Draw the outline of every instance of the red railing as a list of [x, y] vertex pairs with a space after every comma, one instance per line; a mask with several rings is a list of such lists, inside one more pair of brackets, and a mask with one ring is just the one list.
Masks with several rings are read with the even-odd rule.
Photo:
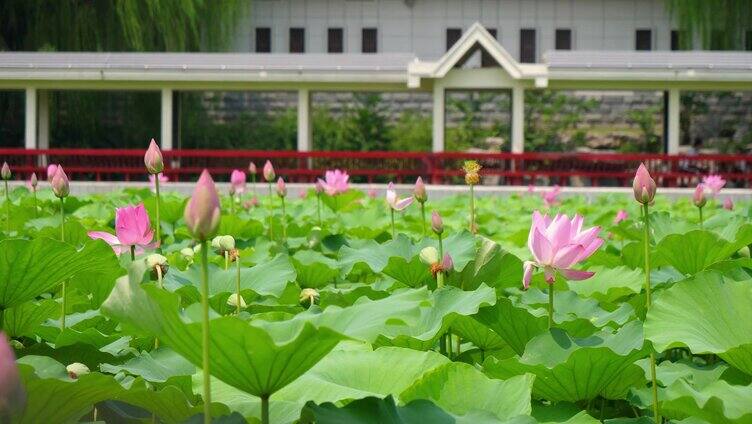
[[[260, 168], [267, 159], [273, 162], [278, 174], [293, 182], [312, 182], [327, 169], [345, 168], [356, 182], [412, 182], [418, 175], [434, 183], [460, 183], [462, 161], [474, 159], [482, 163], [485, 184], [523, 185], [533, 183], [594, 186], [628, 186], [640, 161], [645, 163], [661, 186], [689, 186], [695, 184], [700, 176], [710, 173], [719, 173], [734, 187], [752, 187], [752, 155], [675, 155], [596, 153], [467, 153], [463, 152], [429, 153], [421, 152], [277, 151], [211, 150], [173, 150], [164, 152], [166, 167], [165, 173], [173, 181], [192, 180], [205, 168], [210, 170], [217, 180], [224, 181], [233, 169], [246, 169], [251, 160]], [[103, 181], [118, 180], [145, 180], [142, 150], [108, 149], [50, 149], [44, 150], [0, 149], [0, 161], [8, 161], [16, 178], [27, 178], [33, 172], [44, 178], [46, 163], [62, 163], [71, 179]]]

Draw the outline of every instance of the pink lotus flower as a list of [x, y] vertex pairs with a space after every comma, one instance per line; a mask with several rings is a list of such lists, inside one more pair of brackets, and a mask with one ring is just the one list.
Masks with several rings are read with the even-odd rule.
[[236, 169], [232, 171], [230, 178], [230, 193], [233, 194], [241, 195], [244, 193], [246, 186], [246, 174], [240, 170]]
[[344, 171], [337, 169], [332, 171], [330, 170], [325, 172], [325, 177], [323, 180], [319, 178], [317, 181], [328, 195], [332, 196], [344, 193], [349, 189], [349, 175]]
[[184, 219], [190, 233], [198, 240], [206, 240], [214, 236], [219, 226], [221, 214], [219, 197], [213, 180], [208, 171], [204, 169], [197, 182], [192, 196], [186, 205], [184, 212]]
[[717, 175], [708, 175], [703, 177], [702, 182], [705, 188], [709, 189], [710, 193], [714, 197], [719, 194], [721, 190], [726, 184], [726, 180], [722, 176], [715, 174]]
[[414, 198], [420, 203], [424, 203], [427, 201], [427, 197], [426, 188], [424, 183], [421, 177], [419, 176], [416, 181], [413, 194]]
[[733, 201], [730, 197], [726, 197], [723, 203], [723, 208], [727, 210], [732, 210], [734, 209], [734, 205]]
[[153, 241], [153, 233], [148, 215], [143, 204], [137, 206], [130, 206], [116, 209], [115, 225], [116, 235], [101, 231], [94, 231], [88, 232], [89, 237], [93, 239], [101, 239], [108, 243], [118, 255], [129, 251], [131, 246], [135, 246], [136, 253], [141, 253], [146, 249], [152, 249], [158, 246]]
[[399, 199], [392, 183], [390, 182], [387, 188], [386, 195], [386, 201], [389, 206], [396, 211], [401, 211], [408, 207], [413, 202], [414, 198], [412, 197], [408, 197], [403, 199]]
[[155, 176], [154, 174], [150, 174], [148, 177], [150, 183], [150, 187], [152, 192], [156, 192], [156, 178], [159, 178], [159, 181], [160, 185], [169, 182], [169, 177], [168, 177], [164, 175], [160, 172]]
[[625, 220], [628, 219], [628, 213], [624, 210], [619, 210], [616, 215], [613, 221], [613, 224], [616, 225]]
[[8, 339], [5, 333], [0, 332], [0, 417], [10, 417], [23, 410], [26, 404], [26, 395], [20, 379], [19, 372], [14, 353], [8, 342]]
[[299, 199], [306, 199], [308, 195], [307, 191], [301, 190], [298, 194]]
[[69, 181], [67, 176], [64, 171], [62, 166], [58, 165], [55, 169], [55, 173], [51, 181], [52, 190], [56, 197], [60, 198], [64, 198], [68, 196], [70, 192]]
[[151, 174], [157, 174], [162, 172], [164, 168], [163, 159], [162, 154], [158, 146], [152, 137], [149, 146], [144, 156], [144, 161], [147, 171]]
[[704, 207], [707, 202], [705, 195], [705, 186], [701, 183], [696, 186], [693, 196], [693, 201], [694, 205], [700, 208]]
[[282, 197], [286, 197], [287, 193], [287, 190], [286, 185], [282, 177], [279, 177], [277, 181], [276, 188], [277, 186], [277, 192], [278, 196]]
[[275, 177], [276, 176], [275, 171], [270, 161], [268, 160], [267, 160], [264, 165], [263, 170], [263, 175], [266, 181], [269, 182], [273, 181]]
[[547, 282], [552, 285], [555, 280], [555, 275], [557, 271], [569, 280], [582, 280], [592, 277], [593, 272], [574, 270], [573, 266], [583, 261], [593, 254], [605, 242], [597, 236], [601, 227], [594, 227], [583, 230], [583, 217], [577, 214], [571, 219], [566, 215], [559, 214], [552, 220], [547, 216], [535, 211], [532, 216], [532, 223], [528, 239], [528, 246], [535, 261], [525, 261], [524, 268], [523, 285], [525, 289], [529, 287], [534, 269], [542, 267]]
[[57, 170], [58, 165], [54, 164], [49, 164], [46, 171], [47, 180], [51, 183], [54, 176]]
[[645, 204], [652, 203], [657, 190], [656, 184], [643, 163], [641, 163], [636, 173], [633, 183], [634, 198], [640, 203]]
[[544, 203], [547, 208], [550, 208], [554, 206], [559, 203], [558, 198], [559, 193], [560, 195], [561, 188], [559, 185], [555, 185], [552, 190], [542, 193], [541, 195], [543, 199]]

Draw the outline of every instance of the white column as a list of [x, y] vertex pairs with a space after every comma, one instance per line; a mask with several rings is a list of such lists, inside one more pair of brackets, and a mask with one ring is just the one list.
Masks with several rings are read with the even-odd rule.
[[312, 123], [310, 110], [311, 108], [310, 91], [307, 89], [299, 89], [298, 94], [297, 123], [297, 151], [306, 152], [312, 150]]
[[172, 89], [162, 89], [161, 94], [161, 133], [159, 143], [162, 150], [171, 150], [173, 147], [173, 141], [172, 137], [173, 131], [173, 93]]
[[49, 109], [49, 90], [39, 90], [37, 93], [37, 99], [38, 103], [37, 107], [38, 113], [38, 141], [37, 139], [38, 148], [43, 149], [49, 149], [50, 120]]
[[511, 138], [511, 153], [524, 153], [524, 88], [519, 86], [515, 86], [512, 91], [512, 95]]
[[443, 152], [445, 149], [445, 88], [435, 83], [433, 91], [433, 117], [432, 124], [433, 128], [432, 139], [432, 152]]
[[667, 132], [668, 143], [667, 144], [668, 154], [679, 154], [680, 138], [680, 89], [673, 88], [668, 91], [668, 108], [667, 113], [668, 121], [666, 124], [668, 129]]
[[26, 88], [25, 93], [25, 149], [36, 149], [37, 147], [37, 88]]

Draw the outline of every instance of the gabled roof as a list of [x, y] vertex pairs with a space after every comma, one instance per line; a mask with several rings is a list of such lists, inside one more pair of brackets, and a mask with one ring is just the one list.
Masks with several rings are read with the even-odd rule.
[[466, 56], [476, 45], [483, 49], [514, 79], [528, 79], [547, 76], [546, 66], [538, 64], [521, 64], [514, 59], [480, 23], [476, 22], [462, 36], [441, 58], [433, 62], [422, 61], [417, 63], [410, 63], [409, 70], [411, 77], [424, 78], [443, 78], [453, 68], [463, 60]]

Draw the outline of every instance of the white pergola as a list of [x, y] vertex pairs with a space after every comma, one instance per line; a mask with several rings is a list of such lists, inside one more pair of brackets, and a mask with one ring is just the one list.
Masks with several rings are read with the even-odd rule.
[[[692, 51], [678, 52], [552, 51], [545, 54], [543, 64], [520, 64], [480, 24], [475, 23], [447, 53], [437, 60], [423, 60], [411, 54], [259, 54], [237, 53], [90, 53], [0, 52], [0, 89], [22, 89], [26, 92], [25, 121], [25, 148], [49, 148], [49, 90], [152, 90], [161, 92], [161, 144], [163, 149], [173, 149], [173, 92], [195, 90], [286, 91], [295, 90], [298, 94], [297, 148], [301, 151], [312, 150], [311, 91], [420, 91], [433, 93], [433, 151], [444, 151], [445, 113], [445, 92], [449, 89], [507, 89], [512, 93], [511, 134], [511, 151], [517, 153], [524, 152], [524, 94], [527, 89], [544, 88], [566, 90], [653, 90], [667, 93], [667, 119], [668, 153], [679, 153], [679, 136], [680, 90], [712, 90], [735, 91], [752, 89], [752, 53]], [[459, 67], [478, 49], [482, 49], [497, 62], [498, 67], [464, 68]]]

